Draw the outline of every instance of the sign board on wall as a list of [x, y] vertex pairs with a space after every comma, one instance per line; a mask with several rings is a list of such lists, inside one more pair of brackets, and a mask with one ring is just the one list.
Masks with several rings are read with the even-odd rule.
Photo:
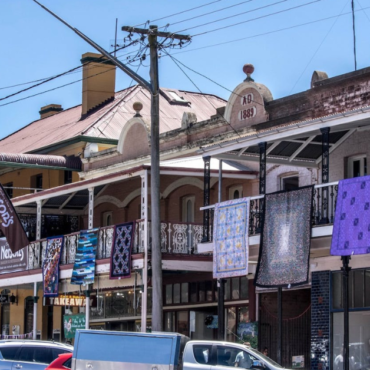
[[301, 356], [292, 356], [292, 368], [304, 368], [304, 355], [299, 355]]
[[14, 253], [11, 250], [8, 243], [7, 244], [6, 238], [0, 238], [0, 274], [9, 273], [19, 271], [23, 271], [27, 269], [28, 257], [28, 246]]
[[85, 314], [78, 314], [74, 315], [64, 315], [63, 317], [64, 329], [64, 335], [65, 339], [73, 339], [75, 336], [77, 328], [78, 329], [85, 329]]
[[[45, 305], [48, 306], [64, 306], [85, 307], [86, 305], [86, 297], [84, 296], [74, 295], [69, 294], [65, 295], [61, 295], [57, 297], [45, 297]], [[90, 307], [96, 307], [96, 298], [94, 297], [90, 297]]]

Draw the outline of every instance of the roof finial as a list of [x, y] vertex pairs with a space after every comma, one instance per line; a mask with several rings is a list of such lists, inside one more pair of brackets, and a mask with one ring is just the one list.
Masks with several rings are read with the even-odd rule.
[[243, 66], [243, 70], [244, 72], [247, 76], [247, 78], [243, 81], [254, 81], [250, 76], [254, 71], [254, 66], [251, 64], [246, 64]]
[[133, 108], [136, 112], [135, 117], [141, 117], [140, 111], [142, 110], [143, 106], [144, 105], [140, 102], [138, 101], [133, 103]]

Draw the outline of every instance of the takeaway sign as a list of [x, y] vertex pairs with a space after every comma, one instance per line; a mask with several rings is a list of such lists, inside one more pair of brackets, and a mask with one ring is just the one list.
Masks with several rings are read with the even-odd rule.
[[[45, 305], [58, 306], [66, 306], [85, 307], [86, 305], [86, 297], [84, 296], [73, 295], [67, 294], [69, 295], [62, 295], [58, 297], [45, 297]], [[96, 303], [94, 297], [90, 297], [90, 306], [93, 307], [94, 303], [96, 306]]]
[[27, 269], [28, 255], [28, 247], [23, 248], [13, 253], [8, 244], [6, 238], [0, 238], [0, 274], [9, 273], [19, 271], [23, 271]]

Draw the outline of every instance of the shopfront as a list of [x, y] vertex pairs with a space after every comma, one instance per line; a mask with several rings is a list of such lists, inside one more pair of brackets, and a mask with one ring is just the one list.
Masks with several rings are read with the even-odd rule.
[[[354, 269], [350, 271], [349, 278], [349, 342], [350, 370], [355, 370], [366, 369], [370, 367], [370, 268], [364, 269]], [[331, 312], [332, 320], [331, 361], [333, 370], [343, 370], [342, 352], [344, 329], [343, 304], [342, 273], [339, 270], [331, 273]]]
[[[175, 275], [169, 278], [165, 278], [164, 293], [164, 330], [171, 332], [178, 332], [190, 337], [192, 339], [198, 339], [213, 340], [218, 338], [218, 294], [216, 280], [212, 279], [211, 274], [199, 273], [197, 274], [186, 274], [179, 276]], [[225, 339], [229, 341], [241, 341], [244, 333], [247, 329], [249, 323], [254, 320], [254, 306], [253, 309], [253, 315], [250, 315], [249, 298], [251, 293], [254, 297], [254, 288], [251, 280], [244, 276], [227, 279], [225, 279], [225, 296], [224, 296], [226, 320], [225, 321]], [[257, 343], [257, 333], [248, 333], [249, 334], [255, 334]]]

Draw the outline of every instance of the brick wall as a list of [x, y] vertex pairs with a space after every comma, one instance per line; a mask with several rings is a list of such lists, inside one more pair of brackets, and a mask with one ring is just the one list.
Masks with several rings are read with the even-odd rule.
[[330, 271], [312, 272], [311, 301], [311, 370], [329, 370], [329, 351], [330, 329]]

